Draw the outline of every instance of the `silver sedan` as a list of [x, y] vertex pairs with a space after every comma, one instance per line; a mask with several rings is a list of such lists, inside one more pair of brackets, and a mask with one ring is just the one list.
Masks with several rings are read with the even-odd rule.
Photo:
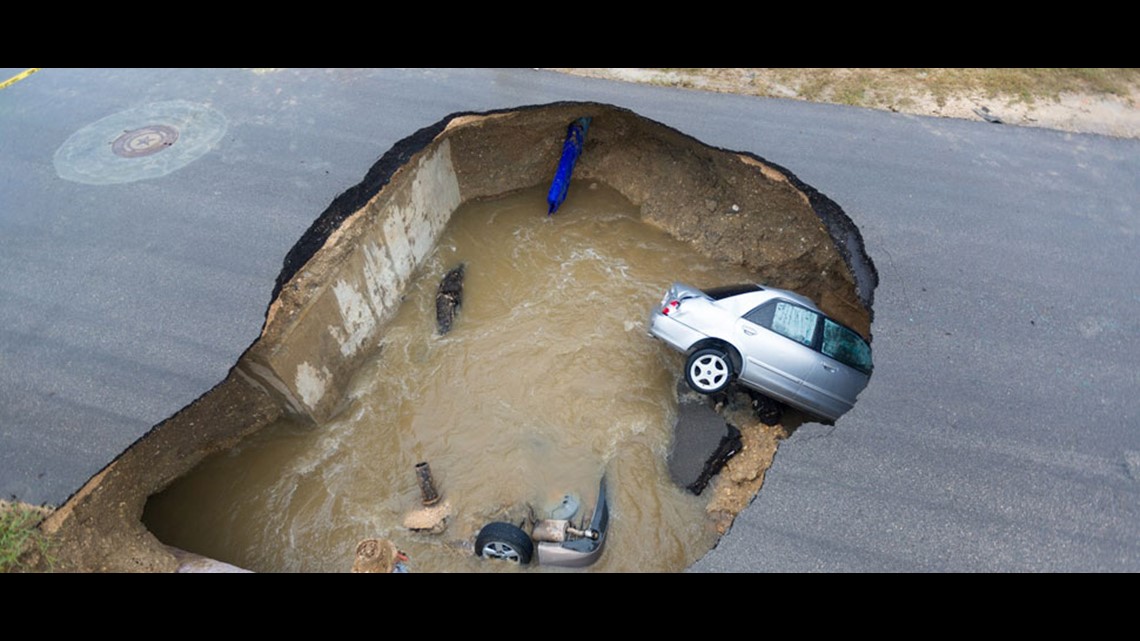
[[867, 386], [872, 370], [871, 348], [861, 335], [824, 314], [810, 299], [790, 291], [749, 284], [702, 290], [682, 283], [674, 283], [650, 316], [649, 333], [687, 356], [685, 374], [688, 385], [701, 394], [712, 394], [724, 390], [733, 380], [831, 423], [852, 408], [859, 393]]

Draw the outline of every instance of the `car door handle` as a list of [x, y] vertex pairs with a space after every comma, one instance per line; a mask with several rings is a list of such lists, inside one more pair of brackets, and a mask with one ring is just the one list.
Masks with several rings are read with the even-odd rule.
[[756, 335], [756, 331], [752, 329], [748, 328], [742, 328], [743, 333], [750, 336]]
[[833, 373], [837, 371], [837, 368], [836, 368], [825, 363], [821, 363], [822, 367], [826, 370]]

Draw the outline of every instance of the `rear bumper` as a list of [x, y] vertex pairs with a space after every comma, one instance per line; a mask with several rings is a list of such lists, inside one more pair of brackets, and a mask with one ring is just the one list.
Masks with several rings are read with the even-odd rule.
[[600, 534], [598, 539], [579, 538], [559, 543], [542, 541], [538, 542], [536, 548], [539, 564], [566, 567], [584, 567], [595, 563], [602, 554], [605, 544], [609, 519], [609, 510], [605, 475], [599, 483], [598, 499], [589, 527]]
[[708, 337], [707, 335], [694, 329], [675, 319], [665, 315], [658, 311], [654, 311], [649, 318], [649, 335], [663, 341], [674, 349], [683, 353], [688, 351], [694, 344]]

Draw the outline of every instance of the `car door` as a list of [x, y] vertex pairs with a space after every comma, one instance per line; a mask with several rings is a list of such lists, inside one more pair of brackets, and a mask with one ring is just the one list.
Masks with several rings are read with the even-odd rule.
[[860, 392], [867, 386], [872, 367], [870, 347], [856, 332], [825, 317], [819, 351], [800, 391], [805, 402], [817, 408], [818, 413], [829, 419], [837, 419], [852, 408]]
[[750, 311], [737, 321], [735, 339], [742, 356], [743, 367], [739, 377], [745, 384], [756, 388], [776, 398], [798, 406], [800, 389], [810, 369], [815, 363], [815, 354], [811, 347], [817, 335], [820, 315], [814, 311], [785, 300], [774, 300], [763, 304]]

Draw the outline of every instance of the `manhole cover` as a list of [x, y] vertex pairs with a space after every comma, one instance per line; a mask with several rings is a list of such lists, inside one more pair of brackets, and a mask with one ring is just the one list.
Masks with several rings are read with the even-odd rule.
[[227, 120], [222, 114], [206, 105], [180, 100], [147, 104], [113, 114], [84, 127], [72, 134], [56, 152], [53, 159], [56, 170], [60, 177], [77, 182], [98, 185], [122, 183], [161, 177], [185, 166], [209, 152], [223, 137], [227, 129]]
[[112, 150], [116, 155], [127, 158], [132, 158], [150, 155], [161, 151], [174, 144], [179, 138], [178, 130], [171, 126], [158, 124], [146, 126], [138, 129], [127, 131], [112, 143]]

